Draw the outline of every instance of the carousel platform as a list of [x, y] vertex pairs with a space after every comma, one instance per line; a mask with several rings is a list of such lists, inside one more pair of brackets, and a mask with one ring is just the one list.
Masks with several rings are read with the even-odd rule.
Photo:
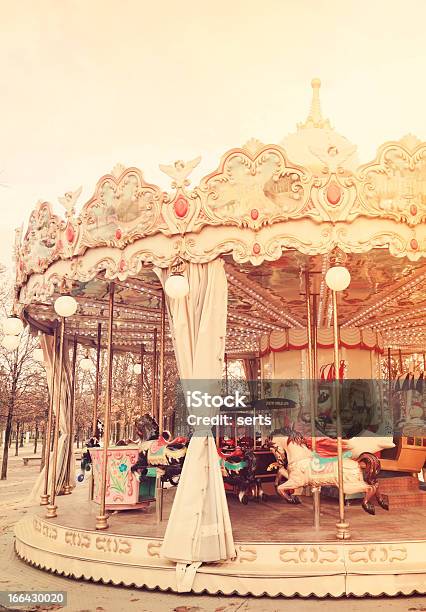
[[[204, 564], [197, 569], [192, 587], [193, 592], [281, 596], [334, 596], [426, 593], [426, 507], [415, 507], [385, 511], [377, 507], [375, 516], [366, 515], [358, 505], [347, 507], [347, 517], [351, 526], [351, 539], [345, 542], [337, 541], [335, 535], [337, 504], [332, 500], [321, 500], [321, 529], [317, 532], [312, 526], [312, 507], [310, 498], [304, 496], [302, 505], [292, 507], [273, 495], [260, 504], [253, 502], [244, 507], [232, 496], [228, 497], [237, 555], [234, 560], [221, 564]], [[94, 527], [98, 506], [87, 501], [87, 488], [82, 486], [70, 496], [58, 498], [58, 517], [46, 520], [44, 509], [36, 506], [15, 528], [17, 554], [23, 560], [39, 568], [75, 578], [161, 590], [178, 591], [175, 564], [161, 558], [161, 546], [175, 489], [166, 490], [164, 497], [164, 520], [157, 525], [154, 505], [145, 510], [123, 511], [110, 515], [108, 531], [96, 531]]]

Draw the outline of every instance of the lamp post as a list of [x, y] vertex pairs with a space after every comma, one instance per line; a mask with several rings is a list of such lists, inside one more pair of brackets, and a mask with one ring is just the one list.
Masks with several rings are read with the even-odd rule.
[[66, 318], [74, 315], [78, 307], [78, 303], [72, 296], [66, 295], [62, 295], [55, 300], [54, 307], [55, 311], [60, 317], [60, 335], [59, 358], [59, 376], [56, 408], [54, 436], [52, 472], [50, 495], [50, 502], [47, 507], [46, 518], [53, 518], [57, 516], [57, 507], [55, 503], [56, 495], [56, 485], [57, 463], [60, 424], [61, 402], [62, 385], [63, 363], [64, 349], [65, 327], [65, 322]]
[[337, 292], [345, 290], [349, 286], [351, 278], [348, 269], [340, 265], [336, 265], [328, 269], [325, 280], [328, 287], [332, 292], [333, 314], [333, 329], [334, 351], [335, 374], [333, 400], [336, 416], [338, 467], [339, 516], [339, 520], [336, 524], [336, 538], [343, 540], [350, 538], [349, 524], [345, 518], [343, 464], [342, 439], [342, 429], [340, 409], [339, 386], [339, 365], [340, 361], [339, 350], [339, 337], [337, 307]]

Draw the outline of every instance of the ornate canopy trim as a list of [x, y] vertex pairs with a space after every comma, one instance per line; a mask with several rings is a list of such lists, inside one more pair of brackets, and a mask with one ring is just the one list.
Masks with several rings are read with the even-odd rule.
[[249, 261], [254, 265], [279, 258], [283, 250], [294, 249], [306, 254], [326, 253], [338, 245], [343, 251], [361, 253], [377, 247], [387, 248], [393, 256], [417, 260], [426, 255], [426, 143], [420, 143], [412, 136], [382, 145], [374, 162], [362, 166], [354, 173], [332, 164], [317, 173], [289, 161], [284, 150], [279, 145], [265, 145], [253, 140], [243, 147], [230, 150], [222, 158], [218, 168], [190, 190], [187, 177], [201, 158], [160, 168], [173, 179], [170, 194], [145, 181], [142, 172], [136, 168], [115, 167], [112, 173], [100, 178], [92, 197], [77, 214], [74, 209], [81, 190], [67, 193], [59, 200], [66, 210], [65, 218], [57, 217], [48, 202], [39, 202], [31, 214], [26, 233], [17, 232], [16, 247], [17, 286], [22, 287], [33, 275], [35, 284], [50, 287], [57, 271], [80, 280], [91, 278], [100, 270], [105, 270], [108, 278], [123, 278], [137, 272], [141, 265], [148, 262], [163, 267], [169, 265], [176, 254], [194, 262], [207, 262], [223, 254], [231, 254], [237, 263]]
[[[291, 350], [305, 350], [308, 346], [307, 329], [298, 329], [290, 328], [282, 331], [273, 331], [269, 334], [262, 335], [260, 342], [260, 353], [262, 357], [272, 352], [279, 352]], [[383, 340], [380, 334], [369, 329], [347, 328], [342, 328], [340, 334], [340, 346], [349, 349], [359, 349], [383, 353]], [[333, 341], [333, 332], [332, 328], [318, 328], [318, 341], [317, 346], [320, 348], [331, 348], [334, 346]]]

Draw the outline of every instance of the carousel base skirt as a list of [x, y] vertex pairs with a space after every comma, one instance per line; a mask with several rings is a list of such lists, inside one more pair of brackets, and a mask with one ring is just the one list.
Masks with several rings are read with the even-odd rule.
[[[357, 504], [347, 509], [347, 517], [351, 526], [351, 540], [339, 541], [335, 539], [335, 524], [337, 517], [337, 505], [331, 500], [321, 501], [321, 530], [315, 531], [312, 526], [311, 498], [304, 498], [302, 506], [290, 506], [275, 498], [261, 504], [241, 505], [231, 496], [229, 502], [237, 555], [234, 560], [218, 564], [203, 564], [196, 572], [192, 588], [195, 593], [284, 596], [371, 596], [426, 593], [426, 509], [418, 508], [388, 512], [379, 509], [374, 517], [365, 514]], [[156, 524], [154, 505], [148, 510], [119, 512], [110, 516], [108, 531], [95, 531], [95, 518], [98, 507], [76, 490], [71, 496], [58, 498], [58, 517], [46, 519], [42, 508], [38, 508], [15, 525], [16, 551], [20, 558], [38, 568], [74, 578], [153, 589], [179, 591], [175, 564], [161, 558], [161, 544], [167, 521]], [[168, 516], [173, 491], [165, 494], [164, 515]]]

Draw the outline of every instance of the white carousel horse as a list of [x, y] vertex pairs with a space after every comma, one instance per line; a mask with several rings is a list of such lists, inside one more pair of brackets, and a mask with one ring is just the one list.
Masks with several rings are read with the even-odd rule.
[[[332, 456], [322, 457], [310, 449], [311, 443], [302, 434], [291, 429], [273, 435], [272, 448], [279, 454], [286, 453], [288, 462], [287, 471], [288, 480], [277, 487], [277, 492], [288, 501], [288, 492], [308, 485], [318, 488], [322, 486], [338, 486], [338, 465], [337, 458]], [[374, 439], [370, 437], [365, 448], [370, 451], [356, 449], [355, 438], [345, 442], [344, 447], [343, 469], [344, 493], [349, 494], [362, 492], [365, 494], [362, 504], [363, 509], [370, 514], [375, 514], [375, 509], [373, 504], [370, 500], [375, 496], [380, 506], [388, 511], [388, 504], [386, 500], [378, 491], [378, 475], [380, 471], [380, 461], [372, 452], [376, 452]], [[356, 459], [352, 458], [351, 441]], [[331, 439], [329, 443], [336, 444]]]

